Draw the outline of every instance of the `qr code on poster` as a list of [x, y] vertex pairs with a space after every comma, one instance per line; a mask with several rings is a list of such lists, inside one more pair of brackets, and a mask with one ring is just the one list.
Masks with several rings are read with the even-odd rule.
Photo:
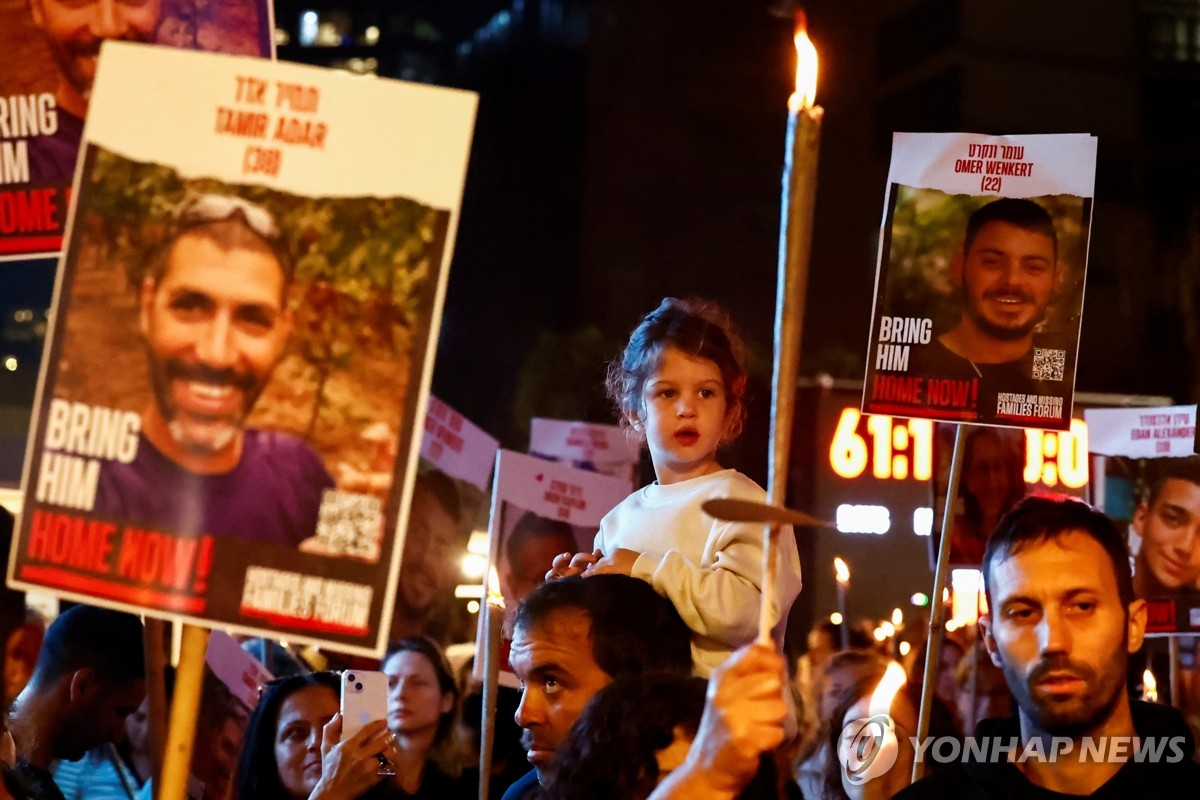
[[1038, 380], [1062, 381], [1064, 377], [1065, 357], [1065, 350], [1059, 349], [1034, 348], [1034, 355], [1032, 373], [1032, 379]]
[[375, 496], [332, 490], [324, 491], [320, 505], [315, 540], [308, 549], [330, 555], [349, 556], [373, 560], [378, 560], [382, 523], [382, 502]]

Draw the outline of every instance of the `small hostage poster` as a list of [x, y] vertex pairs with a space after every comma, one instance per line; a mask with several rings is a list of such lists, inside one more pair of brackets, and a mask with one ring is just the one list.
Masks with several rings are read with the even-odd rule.
[[641, 448], [619, 426], [607, 424], [579, 421], [533, 418], [531, 422], [529, 454], [568, 464], [575, 467], [621, 478], [629, 482], [632, 489]]
[[[135, 41], [181, 48], [267, 57], [273, 55], [272, 4], [267, 0], [11, 0], [0, 0], [0, 111], [0, 260], [57, 254], [61, 247], [83, 127], [93, 90], [101, 44], [107, 40]], [[160, 112], [145, 104], [137, 110], [137, 118]]]
[[894, 139], [881, 235], [863, 401], [863, 412], [993, 425], [1065, 430], [1070, 424], [1095, 173], [1096, 138], [1086, 134], [997, 136], [962, 133], [896, 133]]
[[1092, 444], [1097, 504], [1126, 531], [1133, 570], [1134, 595], [1147, 601], [1149, 633], [1194, 633], [1200, 630], [1200, 457], [1190, 453], [1196, 426], [1196, 405], [1167, 407], [1088, 410], [1085, 415]]
[[[484, 586], [503, 595], [505, 612], [504, 641], [500, 660], [502, 685], [517, 686], [515, 677], [508, 668], [507, 653], [511, 632], [511, 619], [522, 598], [541, 584], [556, 555], [563, 553], [591, 552], [602, 517], [630, 493], [629, 483], [621, 479], [502, 449], [497, 456], [492, 506], [489, 524], [489, 562], [499, 581], [499, 586]], [[477, 652], [484, 652], [482, 612]], [[483, 664], [476, 660], [476, 677], [482, 677]]]
[[389, 624], [419, 443], [428, 381], [476, 104], [472, 94], [255, 59], [107, 42], [85, 130], [78, 194], [55, 292], [52, 338], [47, 344], [24, 473], [24, 510], [9, 563], [11, 584], [50, 589], [69, 598], [368, 655], [381, 653]]

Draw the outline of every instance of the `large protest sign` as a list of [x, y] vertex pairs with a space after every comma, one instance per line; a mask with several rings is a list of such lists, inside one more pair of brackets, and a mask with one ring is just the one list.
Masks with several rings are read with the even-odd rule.
[[[106, 42], [86, 129], [77, 200], [55, 294], [54, 328], [46, 352], [24, 477], [24, 509], [10, 563], [10, 583], [49, 588], [72, 598], [374, 655], [382, 650], [392, 605], [406, 516], [433, 353], [476, 102], [473, 94], [260, 60]], [[380, 451], [394, 454], [391, 480], [378, 481]], [[150, 103], [154, 116], [136, 113]]]
[[[136, 41], [181, 48], [266, 57], [273, 54], [272, 4], [266, 0], [140, 0], [136, 2], [112, 2], [108, 0], [0, 0], [0, 157], [0, 260], [57, 254], [61, 247], [76, 162], [97, 66], [97, 54], [104, 39]], [[137, 117], [159, 113], [152, 106], [137, 108]]]
[[1098, 505], [1125, 530], [1132, 560], [1134, 593], [1147, 601], [1149, 633], [1193, 633], [1200, 629], [1200, 458], [1190, 453], [1196, 426], [1196, 405], [1152, 408], [1090, 409], [1085, 413], [1096, 470], [1094, 494]]
[[999, 425], [1065, 430], [1070, 424], [1095, 171], [1096, 138], [1086, 135], [989, 136], [961, 133], [897, 133], [894, 138], [879, 255], [863, 403], [864, 412]]
[[[601, 519], [630, 493], [629, 483], [621, 479], [506, 450], [500, 450], [497, 459], [493, 490], [493, 503], [489, 526], [489, 561], [497, 576], [506, 611], [510, 617], [522, 598], [541, 583], [555, 556], [565, 552], [591, 552]], [[505, 655], [501, 658], [501, 683], [516, 685]], [[477, 651], [485, 652], [482, 623]], [[483, 664], [476, 662], [476, 676], [482, 675]], [[506, 625], [506, 639], [511, 632]]]

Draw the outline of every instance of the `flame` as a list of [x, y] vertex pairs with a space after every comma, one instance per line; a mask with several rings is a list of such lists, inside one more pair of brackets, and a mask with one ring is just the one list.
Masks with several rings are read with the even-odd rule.
[[505, 605], [503, 596], [500, 590], [498, 574], [495, 566], [493, 564], [489, 569], [486, 591], [486, 599], [489, 606], [497, 608], [503, 609]]
[[1143, 687], [1142, 700], [1149, 702], [1158, 702], [1157, 682], [1151, 670], [1147, 668], [1143, 674]]
[[834, 557], [835, 578], [838, 583], [844, 585], [849, 583], [850, 577], [850, 571], [845, 561], [839, 557]]
[[899, 628], [903, 623], [903, 611], [898, 607], [893, 610], [891, 617], [891, 622], [894, 627]]
[[892, 660], [888, 665], [883, 677], [872, 694], [869, 705], [869, 712], [872, 716], [878, 714], [889, 714], [894, 697], [907, 680], [904, 669], [897, 663]]
[[789, 109], [795, 111], [805, 108], [811, 108], [815, 103], [818, 66], [817, 52], [807, 34], [806, 18], [803, 12], [798, 12], [796, 20], [796, 29], [794, 37], [797, 59], [795, 90], [788, 100]]

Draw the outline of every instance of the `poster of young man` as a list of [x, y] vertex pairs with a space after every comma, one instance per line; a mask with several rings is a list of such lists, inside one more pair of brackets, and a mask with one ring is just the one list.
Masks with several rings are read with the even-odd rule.
[[268, 0], [0, 0], [0, 121], [0, 260], [57, 254], [61, 247], [77, 156], [96, 73], [101, 44], [107, 40], [143, 42], [189, 49], [265, 57], [274, 55], [272, 5]]
[[[505, 608], [504, 645], [500, 659], [502, 684], [515, 687], [517, 683], [507, 664], [507, 643], [511, 635], [511, 618], [522, 598], [543, 582], [555, 556], [567, 552], [591, 552], [602, 517], [627, 496], [630, 489], [628, 482], [621, 479], [502, 449], [497, 456], [492, 511], [489, 523], [489, 563], [496, 571]], [[481, 626], [477, 652], [485, 652]], [[483, 664], [477, 660], [475, 675], [481, 677]]]
[[895, 133], [880, 245], [863, 402], [863, 412], [998, 425], [1065, 430], [1070, 424], [1094, 182], [1096, 138], [1086, 135], [990, 136], [962, 133]]
[[[265, 61], [112, 42], [106, 49], [86, 129], [79, 195], [55, 297], [55, 327], [47, 351], [25, 470], [23, 515], [10, 564], [10, 581], [52, 589], [73, 597], [364, 654], [380, 653], [386, 638], [410, 497], [414, 485], [421, 424], [476, 101], [472, 94]], [[160, 110], [151, 120], [133, 111], [147, 102]], [[363, 464], [372, 465], [373, 479], [361, 481]], [[380, 467], [380, 453], [390, 454], [391, 468]]]
[[1090, 410], [1085, 414], [1092, 439], [1099, 507], [1126, 528], [1133, 567], [1133, 589], [1136, 596], [1147, 600], [1149, 617], [1147, 630], [1154, 633], [1193, 633], [1200, 629], [1200, 457], [1189, 453], [1196, 424], [1196, 406]]

